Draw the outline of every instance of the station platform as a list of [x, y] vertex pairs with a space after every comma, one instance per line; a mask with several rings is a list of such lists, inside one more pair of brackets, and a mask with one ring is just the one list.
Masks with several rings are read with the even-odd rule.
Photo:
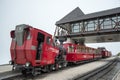
[[4, 65], [0, 65], [0, 73], [2, 73], [7, 72], [12, 70], [12, 65], [6, 64]]
[[[12, 77], [17, 75], [21, 75], [21, 73], [17, 71], [12, 71], [12, 65], [6, 64], [4, 65], [0, 65], [0, 80], [4, 80], [4, 78]], [[7, 80], [8, 80], [8, 79], [7, 78]], [[16, 80], [17, 80], [17, 79], [16, 78]]]
[[36, 78], [39, 80], [73, 80], [82, 75], [88, 72], [92, 71], [105, 65], [111, 61], [112, 60], [116, 58], [114, 57], [109, 57], [111, 58], [101, 59], [101, 60], [88, 63], [86, 63], [82, 65], [74, 67], [69, 69], [56, 72], [55, 73], [51, 73], [47, 75], [46, 76], [41, 78], [41, 77]]

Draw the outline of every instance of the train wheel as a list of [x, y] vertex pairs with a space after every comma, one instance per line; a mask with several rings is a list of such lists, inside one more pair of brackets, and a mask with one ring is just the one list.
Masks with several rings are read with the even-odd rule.
[[63, 67], [67, 67], [68, 63], [66, 62], [64, 62], [63, 65]]
[[31, 73], [34, 77], [35, 76], [39, 74], [41, 74], [41, 69], [39, 68], [33, 68]]
[[15, 71], [15, 66], [13, 64], [12, 69], [12, 71]]
[[62, 64], [58, 64], [58, 67], [59, 69], [62, 68]]
[[45, 66], [41, 69], [43, 73], [44, 72], [50, 72], [50, 68], [47, 64], [47, 66]]
[[51, 71], [55, 70], [55, 66], [54, 65], [50, 65], [49, 68], [50, 72]]
[[35, 70], [32, 70], [32, 76], [36, 76], [37, 74]]
[[46, 66], [46, 72], [50, 72], [50, 66]]
[[59, 64], [55, 64], [55, 70], [58, 70], [59, 68]]
[[27, 73], [25, 69], [23, 71], [22, 69], [22, 73], [25, 77], [27, 74]]

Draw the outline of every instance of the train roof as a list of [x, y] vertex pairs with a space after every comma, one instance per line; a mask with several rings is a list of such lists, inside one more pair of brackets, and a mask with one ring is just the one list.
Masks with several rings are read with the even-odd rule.
[[29, 28], [34, 29], [43, 33], [44, 34], [51, 36], [52, 36], [52, 35], [48, 33], [43, 30], [35, 28], [27, 24], [21, 24], [16, 26], [17, 27], [18, 26], [22, 26], [26, 28]]
[[94, 48], [82, 45], [78, 45], [73, 43], [64, 43], [64, 45], [68, 45], [66, 44], [76, 46], [86, 47], [86, 48], [97, 49], [95, 48]]

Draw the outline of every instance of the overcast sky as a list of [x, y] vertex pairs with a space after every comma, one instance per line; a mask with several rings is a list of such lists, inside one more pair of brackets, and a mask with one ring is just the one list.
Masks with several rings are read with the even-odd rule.
[[[10, 31], [13, 29], [15, 29], [15, 26], [19, 24], [28, 24], [32, 26], [43, 30], [53, 35], [55, 28], [55, 22], [59, 20], [69, 13], [70, 12], [77, 7], [78, 7], [86, 14], [95, 12], [104, 10], [113, 8], [120, 7], [120, 0], [0, 0], [0, 35], [1, 35], [0, 42], [0, 64], [4, 64], [9, 62], [8, 61], [10, 60], [10, 44], [11, 40], [10, 35]], [[111, 50], [113, 53], [114, 54], [118, 53], [120, 50], [120, 42], [116, 43], [112, 43], [94, 44], [88, 44], [88, 46], [96, 47], [100, 46], [104, 46], [108, 48], [107, 49]]]

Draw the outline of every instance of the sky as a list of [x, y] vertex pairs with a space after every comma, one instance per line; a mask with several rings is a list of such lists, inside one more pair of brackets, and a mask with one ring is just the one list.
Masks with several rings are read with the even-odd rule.
[[[62, 18], [70, 12], [77, 7], [78, 7], [86, 14], [96, 12], [113, 8], [120, 7], [120, 0], [0, 0], [0, 32], [1, 36], [0, 41], [0, 64], [5, 64], [9, 62], [10, 58], [10, 46], [11, 44], [10, 31], [16, 28], [14, 27], [19, 24], [28, 24], [32, 26], [43, 30], [53, 35], [55, 30], [55, 25], [56, 21], [60, 20]], [[95, 48], [99, 46], [99, 47], [104, 46], [114, 54], [120, 52], [120, 42], [114, 43], [102, 43], [86, 44], [91, 47], [95, 47]]]

